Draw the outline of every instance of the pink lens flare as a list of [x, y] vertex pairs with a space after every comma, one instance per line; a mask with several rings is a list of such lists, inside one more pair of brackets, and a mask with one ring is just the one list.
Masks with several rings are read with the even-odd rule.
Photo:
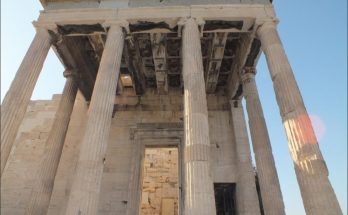
[[325, 135], [326, 133], [326, 127], [324, 121], [318, 115], [314, 115], [310, 114], [309, 117], [311, 121], [314, 131], [318, 141], [320, 142]]

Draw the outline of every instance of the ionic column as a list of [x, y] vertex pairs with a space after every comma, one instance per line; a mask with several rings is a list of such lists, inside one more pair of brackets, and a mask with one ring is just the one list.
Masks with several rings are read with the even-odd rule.
[[66, 134], [74, 104], [75, 99], [77, 92], [77, 86], [71, 71], [66, 71], [63, 75], [67, 78], [58, 109], [55, 115], [55, 119], [53, 123], [52, 128], [46, 141], [43, 157], [37, 173], [37, 178], [25, 215], [46, 215], [48, 209], [53, 188], [56, 174], [62, 152]]
[[236, 189], [236, 196], [238, 215], [260, 215], [260, 209], [258, 196], [256, 188], [255, 174], [254, 174], [252, 165], [250, 148], [249, 143], [244, 114], [242, 104], [240, 100], [231, 100], [231, 118], [232, 124], [236, 147], [237, 163], [238, 175]]
[[52, 42], [50, 35], [46, 29], [38, 28], [35, 36], [22, 62], [10, 87], [1, 105], [1, 175], [2, 175], [12, 147], [18, 130], [21, 123], [26, 112], [31, 96], [49, 50]]
[[264, 212], [268, 215], [285, 215], [285, 210], [278, 177], [272, 152], [272, 150], [264, 117], [262, 108], [259, 97], [255, 80], [255, 68], [245, 68], [241, 75], [243, 86], [243, 92], [246, 102], [246, 108], [248, 113], [249, 125], [252, 140], [253, 150], [254, 152], [262, 199]]
[[81, 145], [79, 157], [77, 164], [75, 173], [67, 206], [66, 214], [73, 215], [81, 214], [82, 215], [93, 215], [97, 214], [98, 206], [99, 194], [104, 164], [103, 158], [104, 158], [108, 140], [116, 89], [120, 70], [120, 66], [124, 41], [124, 34], [122, 29], [119, 25], [113, 24], [110, 28], [107, 37], [107, 39], [101, 60], [88, 112], [88, 118], [86, 124], [86, 128]]
[[320, 151], [318, 143], [309, 117], [306, 110], [298, 87], [291, 68], [277, 32], [275, 22], [268, 21], [258, 28], [257, 34], [261, 41], [263, 50], [265, 54], [273, 83], [274, 88], [283, 123], [287, 135], [290, 152], [295, 166], [295, 170], [300, 188], [302, 197], [307, 215], [338, 215], [342, 213], [335, 194], [328, 178], [328, 171], [324, 160]]
[[184, 116], [185, 138], [184, 158], [185, 176], [186, 177], [184, 190], [185, 194], [184, 210], [186, 215], [212, 215], [216, 213], [212, 178], [210, 168], [210, 146], [209, 133], [208, 116], [203, 69], [199, 29], [195, 20], [191, 18], [186, 20], [183, 27], [182, 38], [183, 68], [184, 94]]

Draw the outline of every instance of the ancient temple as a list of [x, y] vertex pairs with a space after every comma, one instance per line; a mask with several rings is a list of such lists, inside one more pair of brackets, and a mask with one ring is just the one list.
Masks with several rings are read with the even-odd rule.
[[[1, 105], [1, 214], [52, 215], [104, 215], [108, 214], [129, 215], [285, 215], [285, 208], [273, 157], [271, 145], [255, 81], [256, 67], [261, 51], [265, 54], [268, 65], [305, 209], [308, 215], [338, 215], [343, 214], [328, 178], [328, 172], [292, 70], [277, 32], [277, 19], [271, 0], [51, 0], [41, 0], [44, 9], [34, 23], [36, 34]], [[51, 47], [66, 69], [61, 73], [67, 79], [62, 94], [56, 95], [49, 101], [29, 101], [48, 52]], [[244, 97], [246, 106], [245, 114], [241, 102]], [[251, 141], [248, 137], [247, 125], [250, 129]], [[252, 155], [255, 159], [256, 167], [252, 165]], [[244, 122], [247, 113], [249, 122]]]

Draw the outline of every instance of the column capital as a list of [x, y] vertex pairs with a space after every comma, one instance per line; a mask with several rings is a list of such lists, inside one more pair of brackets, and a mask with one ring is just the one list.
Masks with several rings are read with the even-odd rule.
[[240, 72], [239, 74], [240, 78], [243, 83], [248, 80], [250, 79], [254, 79], [256, 74], [256, 68], [254, 67], [244, 67]]
[[58, 43], [62, 42], [62, 36], [59, 32], [57, 24], [56, 24], [52, 22], [34, 21], [32, 23], [34, 27], [35, 27], [37, 32], [42, 31], [40, 32], [45, 32], [50, 35], [51, 41], [53, 43]]
[[267, 29], [271, 28], [276, 29], [277, 25], [279, 22], [279, 20], [275, 18], [273, 19], [258, 19], [255, 21], [256, 27], [257, 25], [256, 30], [256, 32], [258, 35], [262, 33], [265, 29]]
[[178, 36], [181, 37], [181, 35], [183, 27], [184, 26], [188, 23], [194, 21], [192, 22], [197, 24], [199, 28], [201, 38], [203, 35], [203, 29], [205, 24], [205, 20], [203, 18], [199, 17], [182, 17], [184, 18], [180, 18], [177, 24], [178, 24]]
[[63, 72], [63, 76], [66, 78], [76, 78], [78, 77], [78, 73], [76, 69], [67, 69]]
[[180, 26], [184, 26], [188, 21], [192, 20], [196, 22], [196, 24], [200, 26], [205, 24], [205, 20], [203, 18], [199, 17], [182, 17], [184, 18], [180, 18], [178, 22], [179, 27]]
[[51, 31], [55, 33], [58, 33], [58, 29], [57, 24], [56, 24], [52, 22], [47, 22], [37, 21], [33, 21], [32, 23], [33, 25], [37, 30], [42, 29], [49, 31]]
[[125, 20], [107, 20], [101, 25], [105, 28], [109, 28], [113, 26], [118, 26], [124, 29], [127, 33], [127, 34], [130, 33], [129, 24], [129, 22]]

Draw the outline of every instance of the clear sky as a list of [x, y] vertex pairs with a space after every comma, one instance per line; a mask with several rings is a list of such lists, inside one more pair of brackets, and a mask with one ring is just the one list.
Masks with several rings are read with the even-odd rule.
[[[327, 1], [319, 0], [293, 0], [289, 1], [281, 0], [273, 0], [280, 22], [278, 27], [281, 38], [305, 102], [308, 112], [313, 118], [314, 125], [320, 144], [321, 149], [330, 173], [329, 177], [339, 200], [344, 214], [347, 215], [347, 0]], [[42, 8], [38, 0], [27, 1], [19, 0], [1, 1], [1, 100], [2, 100], [35, 34], [31, 21], [36, 20]], [[272, 144], [275, 159], [285, 203], [287, 215], [301, 215], [305, 214], [289, 151], [287, 146], [287, 142], [276, 102], [272, 84], [265, 60], [262, 54], [257, 67], [258, 72], [256, 79]], [[64, 84], [63, 67], [51, 49], [46, 60], [45, 65], [31, 99], [50, 99], [53, 94], [61, 93]]]

